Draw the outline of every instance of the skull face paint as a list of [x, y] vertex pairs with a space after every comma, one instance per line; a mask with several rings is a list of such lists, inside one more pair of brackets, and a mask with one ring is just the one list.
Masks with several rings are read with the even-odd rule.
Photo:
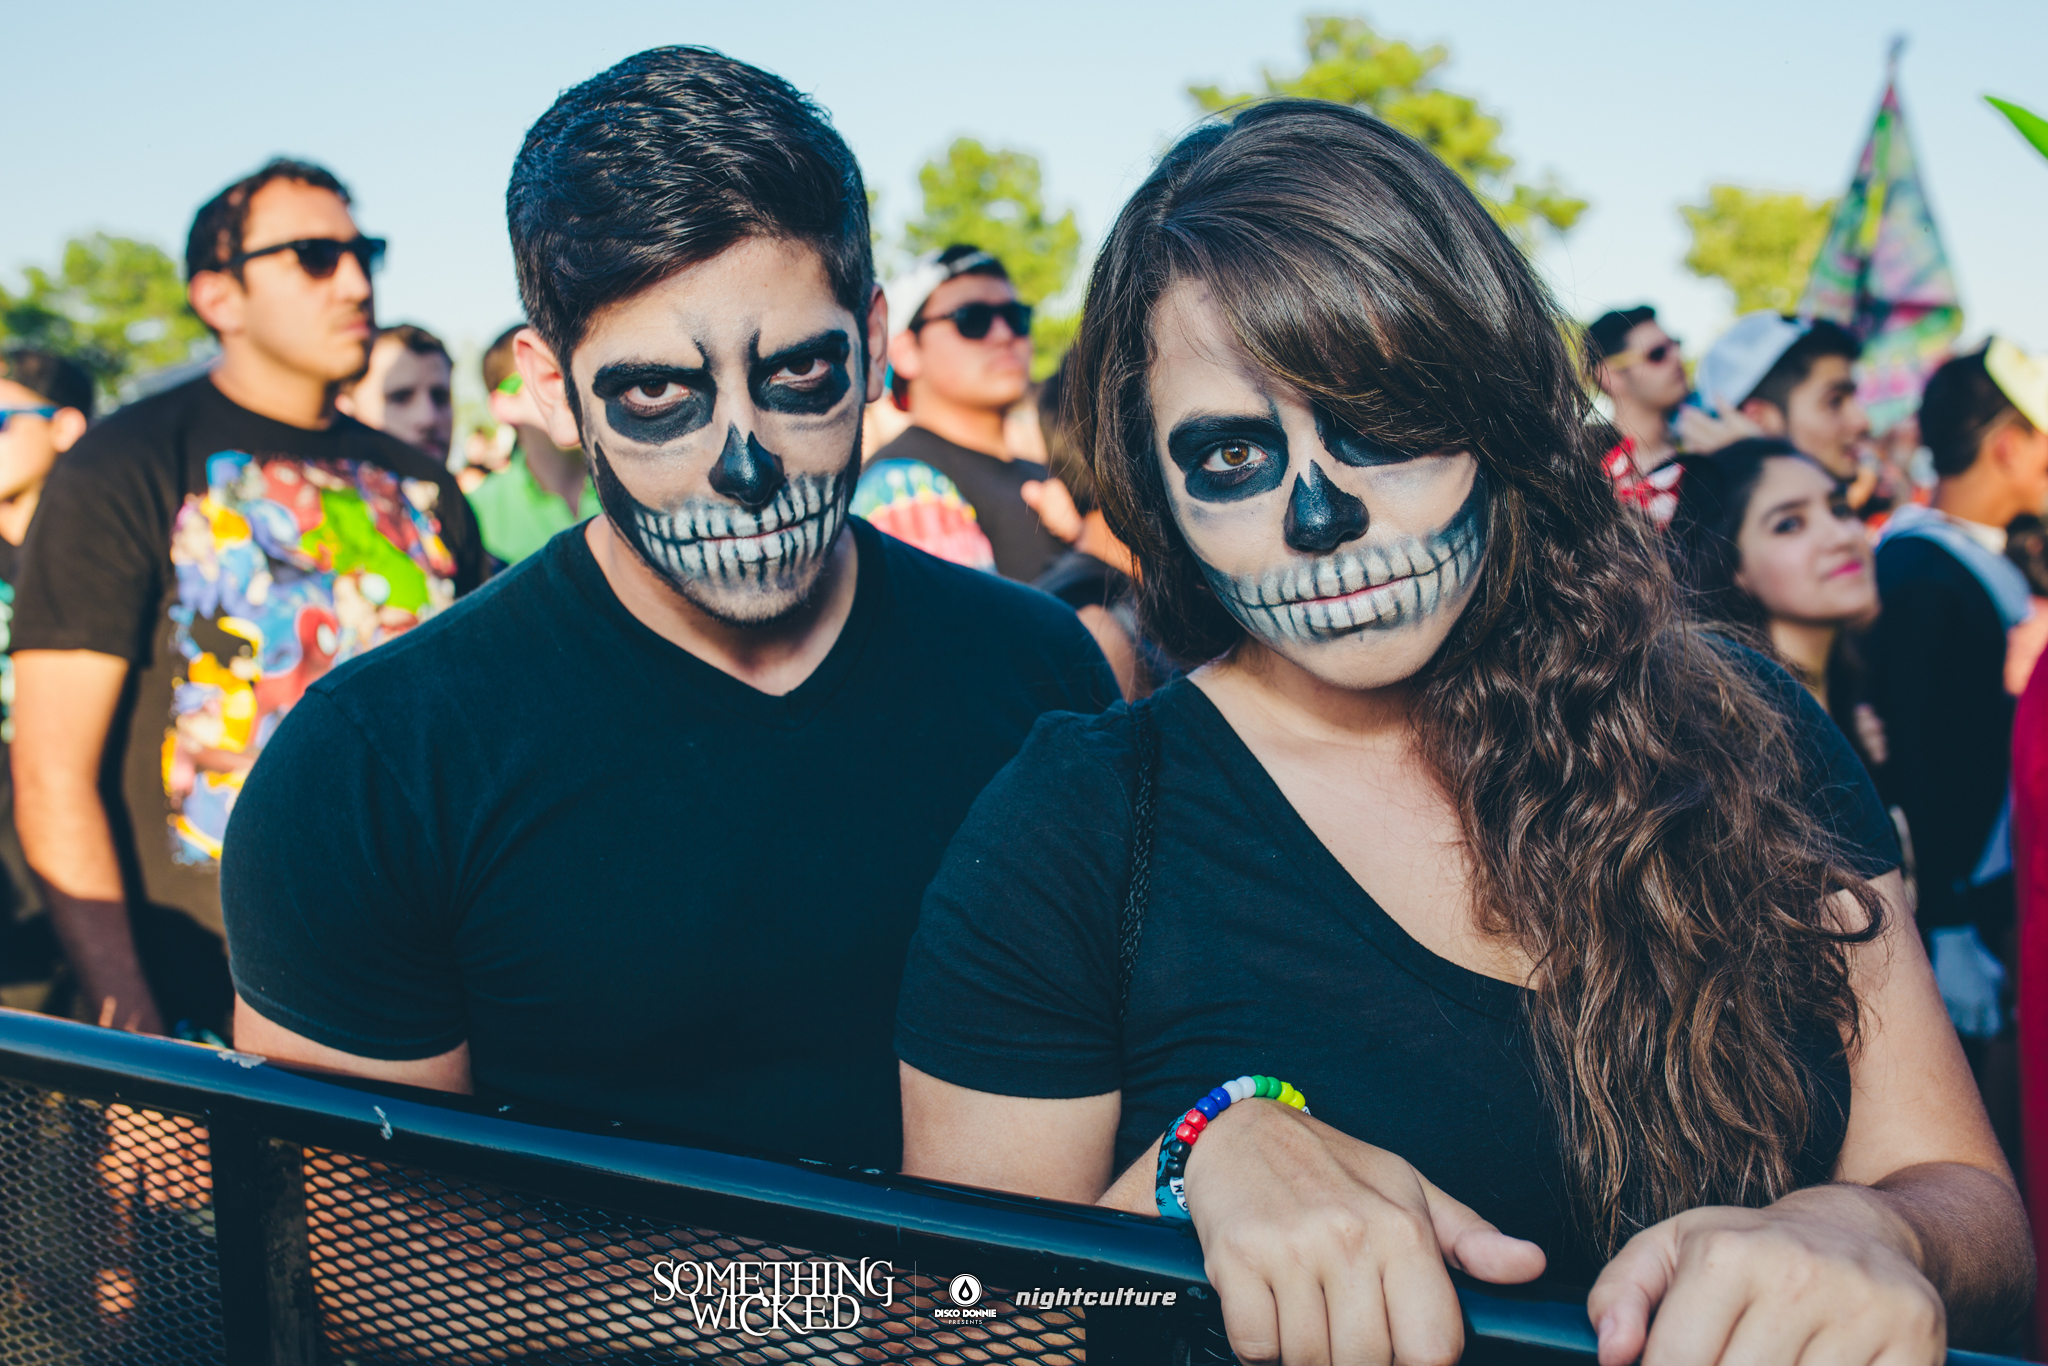
[[[829, 475], [801, 474], [790, 480], [778, 474], [765, 502], [753, 507], [743, 498], [693, 498], [667, 512], [645, 506], [625, 490], [599, 449], [594, 474], [601, 502], [614, 525], [625, 530], [635, 552], [689, 601], [731, 623], [770, 620], [736, 615], [733, 599], [756, 596], [769, 606], [779, 602], [799, 605], [843, 527], [859, 465], [857, 448], [847, 468]], [[727, 450], [738, 444], [736, 431], [728, 435]]]
[[693, 289], [689, 270], [628, 301], [631, 327], [594, 326], [575, 354], [583, 430], [606, 518], [639, 559], [686, 602], [727, 625], [754, 626], [780, 622], [816, 598], [844, 527], [860, 462], [860, 324], [835, 303], [813, 251], [776, 242], [749, 242], [730, 249], [711, 264], [733, 264], [729, 289]]
[[1154, 316], [1154, 359], [1148, 376], [1162, 473], [1175, 519], [1219, 601], [1262, 645], [1328, 684], [1359, 690], [1388, 686], [1410, 677], [1434, 654], [1469, 601], [1483, 561], [1489, 510], [1486, 484], [1475, 457], [1464, 451], [1392, 451], [1349, 429], [1260, 367], [1245, 354], [1202, 285], [1183, 282], [1166, 291]]

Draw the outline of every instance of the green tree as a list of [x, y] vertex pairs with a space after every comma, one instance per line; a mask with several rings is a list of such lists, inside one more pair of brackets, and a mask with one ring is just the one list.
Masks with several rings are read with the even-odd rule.
[[1515, 159], [1499, 149], [1502, 124], [1473, 98], [1437, 85], [1436, 73], [1451, 57], [1441, 44], [1418, 49], [1407, 42], [1382, 36], [1360, 17], [1312, 16], [1306, 20], [1307, 67], [1294, 76], [1262, 71], [1262, 90], [1230, 93], [1217, 86], [1190, 86], [1188, 93], [1205, 112], [1216, 113], [1253, 100], [1276, 97], [1312, 98], [1349, 105], [1369, 112], [1428, 146], [1471, 186], [1510, 233], [1527, 246], [1544, 227], [1560, 235], [1569, 230], [1588, 207], [1587, 201], [1568, 195], [1551, 175], [1533, 183], [1514, 178]]
[[16, 296], [0, 287], [0, 334], [75, 356], [93, 370], [103, 389], [111, 392], [126, 378], [187, 360], [208, 332], [190, 308], [177, 266], [165, 252], [151, 244], [104, 233], [68, 241], [59, 267], [54, 273], [34, 266], [24, 269], [26, 291]]
[[1798, 193], [1773, 193], [1720, 183], [1709, 187], [1705, 205], [1680, 205], [1679, 212], [1692, 233], [1692, 245], [1682, 263], [1698, 277], [1720, 280], [1732, 290], [1737, 315], [1764, 308], [1791, 313], [1797, 306], [1815, 258], [1824, 238], [1836, 203], [1832, 200], [1813, 201]]
[[[1049, 219], [1043, 198], [1042, 175], [1037, 157], [1004, 148], [988, 149], [975, 139], [957, 138], [943, 157], [928, 162], [918, 174], [923, 199], [922, 214], [905, 225], [904, 246], [913, 255], [961, 242], [978, 246], [1001, 258], [1022, 300], [1037, 307], [1064, 290], [1079, 259], [1080, 235], [1073, 211]], [[1034, 328], [1034, 376], [1050, 374], [1075, 332], [1076, 317], [1045, 316]]]

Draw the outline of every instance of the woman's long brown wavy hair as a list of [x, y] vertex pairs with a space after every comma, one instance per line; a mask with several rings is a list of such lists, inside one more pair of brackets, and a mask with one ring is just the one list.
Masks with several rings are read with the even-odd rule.
[[[1811, 1038], [1818, 1027], [1852, 1047], [1859, 1025], [1846, 948], [1879, 932], [1880, 903], [1806, 807], [1802, 766], [1787, 720], [1755, 666], [1681, 616], [1669, 573], [1639, 520], [1620, 510], [1598, 459], [1611, 434], [1592, 423], [1573, 333], [1519, 252], [1463, 183], [1423, 147], [1361, 112], [1316, 101], [1266, 102], [1184, 137], [1125, 207], [1093, 270], [1067, 401], [1109, 522], [1141, 564], [1141, 607], [1160, 644], [1187, 663], [1219, 657], [1244, 637], [1211, 593], [1169, 510], [1146, 387], [1154, 306], [1175, 280], [1204, 281], [1245, 351], [1278, 379], [1394, 448], [1472, 450], [1491, 489], [1488, 545], [1477, 591], [1443, 648], [1418, 679], [1418, 740], [1460, 812], [1482, 918], [1535, 960], [1527, 1019], [1586, 1235], [1606, 1253], [1647, 1224], [1705, 1203], [1765, 1204], [1789, 1191], [1822, 1094]], [[1847, 929], [1830, 896], [1846, 888], [1863, 911]]]

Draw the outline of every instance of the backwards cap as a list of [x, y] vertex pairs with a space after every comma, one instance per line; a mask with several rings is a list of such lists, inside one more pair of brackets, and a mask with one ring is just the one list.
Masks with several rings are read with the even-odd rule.
[[1780, 358], [1812, 329], [1812, 320], [1786, 317], [1767, 309], [1746, 314], [1709, 349], [1698, 365], [1695, 378], [1700, 393], [1712, 409], [1723, 416], [1735, 413], [1754, 393]]
[[889, 310], [889, 333], [891, 338], [909, 328], [933, 293], [944, 283], [963, 274], [1002, 270], [1000, 260], [987, 251], [977, 249], [962, 254], [952, 261], [941, 261], [942, 251], [928, 252], [918, 257], [903, 273], [887, 283], [885, 289]]

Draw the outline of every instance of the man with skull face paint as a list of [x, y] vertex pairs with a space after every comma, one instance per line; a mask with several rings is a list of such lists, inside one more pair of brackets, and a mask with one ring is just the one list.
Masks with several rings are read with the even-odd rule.
[[[565, 94], [527, 135], [507, 198], [527, 317], [516, 362], [556, 444], [588, 451], [603, 515], [559, 535], [377, 668], [339, 670], [314, 686], [272, 743], [237, 808], [223, 876], [241, 1048], [353, 1073], [650, 1123], [702, 1142], [880, 1168], [896, 1166], [901, 1132], [889, 1022], [920, 893], [972, 799], [1046, 710], [1097, 711], [1117, 696], [1113, 676], [1084, 628], [1054, 600], [895, 543], [850, 515], [864, 401], [878, 397], [886, 301], [875, 287], [858, 165], [815, 107], [777, 78], [701, 48], [643, 52]], [[746, 1078], [745, 1099], [702, 1083], [707, 1071]], [[404, 696], [403, 738], [370, 728]], [[560, 698], [580, 700], [576, 724], [560, 725]]]
[[1905, 908], [1896, 837], [1860, 763], [1811, 697], [1779, 667], [1687, 622], [1649, 534], [1614, 499], [1566, 326], [1522, 256], [1456, 175], [1414, 141], [1349, 107], [1274, 99], [1188, 135], [1133, 195], [1097, 258], [1071, 366], [1085, 381], [1069, 406], [1110, 528], [1134, 554], [1148, 627], [1193, 672], [1100, 717], [1048, 717], [977, 801], [928, 891], [898, 1010], [906, 1172], [1192, 1221], [1238, 1357], [1294, 1364], [1456, 1361], [1463, 1332], [1449, 1271], [1583, 1295], [1603, 1366], [1939, 1361], [1945, 1340], [1997, 1340], [2030, 1293], [2025, 1217]]

